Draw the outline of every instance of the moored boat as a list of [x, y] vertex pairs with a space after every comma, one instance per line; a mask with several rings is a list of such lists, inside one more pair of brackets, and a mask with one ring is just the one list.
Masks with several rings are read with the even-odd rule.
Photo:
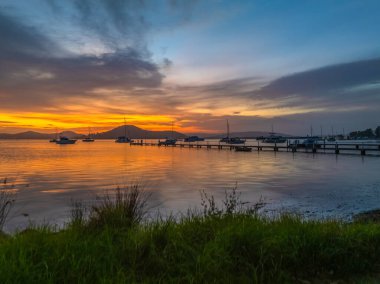
[[175, 145], [177, 141], [177, 139], [166, 139], [163, 141], [159, 141], [158, 144], [159, 146], [163, 145], [166, 146], [171, 145]]
[[264, 143], [284, 143], [288, 140], [285, 137], [274, 135], [274, 133], [271, 133], [271, 135], [267, 137], [266, 137], [261, 141]]
[[96, 141], [92, 138], [88, 136], [83, 139], [81, 140], [84, 142], [92, 142]]
[[117, 143], [130, 143], [131, 141], [131, 139], [125, 136], [121, 136], [119, 137], [114, 141]]
[[242, 139], [238, 137], [230, 137], [230, 134], [229, 123], [227, 119], [227, 136], [219, 140], [221, 142], [228, 144], [243, 144], [247, 141], [244, 139]]
[[95, 139], [91, 137], [91, 134], [90, 129], [89, 127], [89, 131], [87, 136], [83, 139], [81, 140], [84, 142], [94, 142], [95, 140]]
[[56, 128], [55, 137], [49, 140], [50, 143], [56, 143], [58, 140], [57, 136], [58, 137], [57, 129]]
[[274, 127], [272, 124], [272, 130], [273, 131], [269, 132], [269, 136], [263, 137], [261, 139], [263, 143], [274, 143], [272, 144], [279, 143], [285, 143], [287, 140], [288, 139], [282, 136], [278, 135], [274, 132]]
[[127, 138], [126, 122], [125, 117], [124, 119], [124, 136], [120, 136], [114, 141], [117, 143], [130, 143], [131, 141], [131, 140], [128, 136]]
[[163, 145], [166, 146], [171, 145], [175, 145], [177, 141], [178, 140], [174, 138], [174, 124], [172, 121], [172, 125], [171, 136], [173, 138], [167, 138], [163, 141], [159, 140], [158, 144], [159, 146]]
[[293, 143], [289, 144], [289, 147], [293, 147], [295, 146], [298, 148], [313, 148], [313, 147], [317, 148], [321, 148], [321, 144], [319, 142], [319, 138], [311, 138], [313, 137], [302, 140], [304, 141], [295, 140]]
[[68, 137], [62, 136], [54, 143], [62, 145], [67, 144], [76, 144], [74, 143], [78, 140], [74, 139], [69, 139]]
[[242, 139], [238, 137], [225, 137], [220, 140], [220, 142], [223, 142], [227, 144], [243, 144], [247, 141], [244, 139]]
[[194, 142], [203, 141], [206, 139], [196, 136], [188, 136], [190, 137], [186, 137], [184, 140], [184, 142]]

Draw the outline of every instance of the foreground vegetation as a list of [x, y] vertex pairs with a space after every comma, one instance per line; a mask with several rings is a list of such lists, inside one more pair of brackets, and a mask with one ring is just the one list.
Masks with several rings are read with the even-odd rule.
[[343, 223], [336, 221], [305, 221], [296, 216], [283, 215], [270, 219], [262, 217], [256, 212], [262, 205], [247, 207], [240, 201], [235, 191], [227, 194], [222, 206], [218, 207], [212, 196], [202, 195], [203, 212], [191, 212], [177, 220], [170, 218], [164, 220], [144, 221], [146, 204], [149, 196], [134, 186], [125, 191], [118, 189], [114, 195], [107, 195], [96, 204], [86, 210], [79, 202], [75, 204], [71, 221], [65, 229], [57, 232], [48, 227], [31, 228], [10, 236], [0, 234], [0, 283], [16, 282], [21, 283], [63, 282], [70, 283], [127, 282], [181, 282], [206, 283], [210, 282], [241, 283], [304, 283], [335, 280], [348, 280], [361, 283], [375, 282], [380, 266], [380, 226], [374, 223]]

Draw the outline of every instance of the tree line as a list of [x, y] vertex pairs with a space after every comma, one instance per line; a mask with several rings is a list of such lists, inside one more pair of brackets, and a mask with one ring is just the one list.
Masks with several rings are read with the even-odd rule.
[[379, 126], [374, 130], [370, 128], [367, 129], [362, 131], [354, 131], [349, 134], [350, 137], [355, 138], [380, 138], [380, 126]]

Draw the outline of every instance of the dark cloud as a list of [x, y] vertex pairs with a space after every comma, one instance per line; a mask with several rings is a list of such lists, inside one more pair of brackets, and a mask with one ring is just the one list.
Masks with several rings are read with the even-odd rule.
[[60, 52], [59, 56], [54, 54], [61, 49], [48, 38], [33, 28], [29, 28], [7, 15], [0, 14], [0, 33], [2, 41], [0, 48], [0, 103], [2, 107], [21, 108], [25, 106], [35, 107], [52, 104], [57, 99], [68, 97], [79, 97], [84, 98], [95, 95], [92, 91], [98, 88], [111, 88], [130, 90], [137, 87], [146, 88], [152, 88], [160, 86], [163, 76], [160, 72], [158, 65], [154, 63], [142, 53], [132, 48], [127, 48], [98, 56], [80, 55], [73, 55], [67, 52]]
[[[0, 36], [1, 40], [0, 49], [0, 60], [10, 59], [8, 60], [17, 59], [22, 60], [23, 58], [31, 56], [36, 57], [44, 57], [61, 52], [63, 51], [56, 44], [40, 33], [33, 27], [31, 27], [21, 24], [17, 18], [4, 14], [0, 12]], [[5, 64], [1, 64], [0, 68], [6, 68]]]
[[273, 81], [259, 90], [253, 93], [253, 98], [268, 99], [287, 99], [280, 104], [283, 106], [319, 106], [330, 107], [353, 105], [351, 104], [367, 105], [375, 102], [380, 103], [380, 59], [377, 58], [369, 60], [365, 60], [328, 66], [321, 68], [307, 71], [286, 76]]
[[189, 22], [192, 18], [192, 14], [198, 1], [194, 0], [174, 0], [155, 1], [133, 0], [68, 0], [64, 1], [56, 0], [45, 0], [56, 14], [70, 21], [74, 21], [81, 28], [92, 33], [102, 40], [103, 44], [112, 48], [122, 48], [129, 47], [136, 48], [149, 54], [146, 42], [146, 36], [151, 32], [163, 29], [169, 29], [176, 28], [180, 25]]
[[366, 60], [328, 66], [321, 68], [307, 71], [286, 76], [273, 81], [268, 85], [259, 90], [262, 94], [275, 96], [280, 93], [282, 95], [294, 95], [299, 94], [304, 95], [318, 93], [329, 92], [366, 84], [380, 83], [380, 58], [374, 58], [376, 59]]

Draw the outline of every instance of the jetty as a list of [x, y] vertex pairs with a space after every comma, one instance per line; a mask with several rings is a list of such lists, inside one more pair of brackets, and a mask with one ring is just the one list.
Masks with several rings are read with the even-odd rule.
[[[380, 143], [365, 143], [355, 142], [347, 143], [341, 142], [329, 143], [325, 142], [312, 144], [305, 147], [296, 144], [292, 144], [288, 141], [285, 143], [279, 143], [269, 144], [258, 141], [256, 142], [253, 141], [245, 143], [243, 147], [246, 149], [250, 149], [253, 151], [263, 151], [301, 153], [309, 153], [340, 154], [346, 154], [369, 155], [380, 156]], [[130, 143], [131, 146], [146, 146], [171, 147], [205, 149], [231, 150], [238, 151], [242, 148], [242, 145], [234, 145], [226, 143], [213, 141], [191, 142], [186, 142], [178, 141], [172, 145], [165, 145], [157, 141], [138, 140]]]

